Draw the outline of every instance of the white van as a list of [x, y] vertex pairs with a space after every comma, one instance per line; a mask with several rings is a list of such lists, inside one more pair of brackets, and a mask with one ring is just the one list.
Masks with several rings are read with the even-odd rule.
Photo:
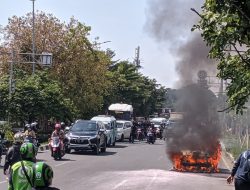
[[133, 125], [131, 121], [121, 120], [117, 120], [117, 140], [122, 142], [125, 139], [129, 139], [130, 137], [131, 129], [132, 125]]
[[90, 120], [99, 121], [100, 121], [104, 123], [106, 130], [107, 142], [107, 146], [111, 146], [109, 145], [115, 146], [116, 139], [117, 135], [117, 126], [115, 117], [107, 115], [99, 115], [94, 117]]

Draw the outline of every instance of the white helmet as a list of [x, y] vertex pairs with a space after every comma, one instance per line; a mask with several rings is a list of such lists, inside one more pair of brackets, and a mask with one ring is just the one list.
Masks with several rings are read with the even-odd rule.
[[16, 133], [14, 136], [14, 140], [15, 142], [19, 142], [22, 143], [23, 141], [23, 134], [20, 132]]

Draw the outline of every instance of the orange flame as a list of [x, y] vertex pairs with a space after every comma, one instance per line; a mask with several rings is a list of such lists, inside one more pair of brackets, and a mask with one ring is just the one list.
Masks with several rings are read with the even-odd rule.
[[177, 152], [174, 153], [172, 152], [170, 157], [173, 162], [173, 168], [178, 171], [189, 172], [204, 172], [208, 173], [215, 172], [219, 172], [218, 165], [221, 158], [221, 145], [218, 143], [216, 146], [215, 150], [211, 151], [183, 151], [176, 153]]

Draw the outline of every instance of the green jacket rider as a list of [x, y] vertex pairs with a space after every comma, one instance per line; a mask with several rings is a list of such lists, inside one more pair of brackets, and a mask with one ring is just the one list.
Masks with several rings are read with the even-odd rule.
[[[21, 158], [22, 160], [16, 163], [12, 166], [11, 166], [9, 179], [9, 183], [8, 190], [31, 190], [34, 182], [35, 174], [33, 169], [35, 160], [36, 150], [35, 146], [31, 143], [25, 143], [21, 145], [20, 152]], [[24, 166], [24, 167], [29, 178], [32, 184], [30, 184], [25, 174], [22, 165], [22, 161]]]

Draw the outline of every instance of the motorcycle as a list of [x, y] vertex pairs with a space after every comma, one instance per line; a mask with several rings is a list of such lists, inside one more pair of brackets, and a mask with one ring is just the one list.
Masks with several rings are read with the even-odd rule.
[[143, 129], [138, 128], [140, 129], [137, 129], [137, 138], [139, 141], [143, 141], [144, 137], [142, 130]]
[[156, 129], [156, 137], [162, 139], [162, 129], [158, 127]]
[[62, 144], [62, 142], [59, 137], [52, 137], [50, 140], [49, 147], [50, 145], [51, 151], [51, 155], [55, 160], [59, 159], [60, 160], [65, 154], [64, 148], [61, 147], [65, 145]]
[[155, 137], [152, 131], [150, 131], [152, 130], [148, 131], [147, 136], [147, 143], [149, 143], [150, 145], [150, 143], [154, 144], [155, 142]]

